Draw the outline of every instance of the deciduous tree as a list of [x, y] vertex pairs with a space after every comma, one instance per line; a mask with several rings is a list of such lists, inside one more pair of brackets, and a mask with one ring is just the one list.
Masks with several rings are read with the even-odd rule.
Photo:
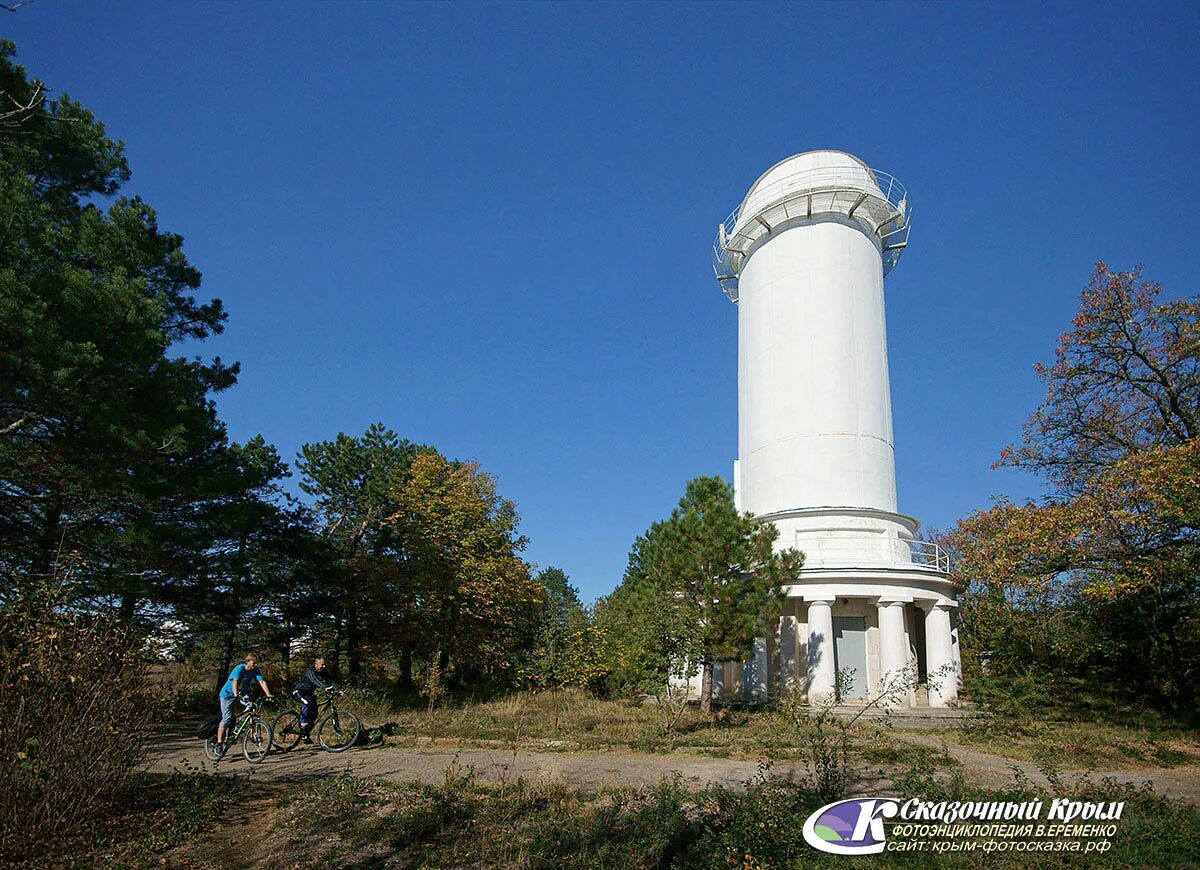
[[1048, 388], [1045, 400], [1025, 425], [1022, 443], [1003, 450], [998, 465], [1027, 469], [1046, 476], [1064, 495], [1079, 491], [1110, 465], [1131, 455], [1185, 443], [1200, 434], [1200, 297], [1160, 300], [1161, 284], [1141, 281], [1141, 269], [1116, 273], [1100, 262], [1082, 294], [1072, 329], [1059, 337], [1055, 360], [1050, 366], [1039, 364], [1034, 367]]
[[1114, 273], [1101, 264], [1084, 291], [1073, 329], [1060, 337], [1054, 365], [1037, 368], [1048, 387], [1046, 400], [1026, 424], [1023, 444], [1005, 449], [999, 464], [1029, 469], [1048, 478], [1055, 490], [1041, 502], [1016, 505], [1004, 500], [961, 521], [949, 537], [957, 557], [954, 571], [963, 585], [980, 587], [965, 617], [965, 624], [986, 633], [988, 621], [1014, 614], [1023, 624], [1020, 632], [999, 632], [998, 643], [1021, 638], [1034, 660], [1070, 659], [1087, 668], [1102, 660], [1126, 685], [1142, 684], [1160, 693], [1181, 710], [1195, 712], [1196, 659], [1200, 656], [1200, 538], [1200, 445], [1196, 438], [1200, 407], [1200, 299], [1161, 300], [1158, 284], [1140, 283], [1140, 272]]
[[545, 589], [531, 578], [528, 566], [518, 556], [527, 541], [517, 530], [518, 518], [514, 504], [498, 495], [494, 479], [472, 463], [453, 462], [434, 452], [415, 455], [407, 474], [393, 492], [396, 511], [388, 519], [388, 526], [404, 543], [404, 570], [415, 591], [419, 644], [427, 659], [444, 675], [452, 664], [458, 674], [495, 679], [511, 678], [518, 646], [535, 624], [544, 603]]
[[562, 570], [551, 567], [539, 573], [534, 581], [543, 587], [545, 598], [542, 614], [523, 673], [525, 680], [537, 690], [548, 691], [553, 695], [555, 724], [557, 730], [560, 707], [559, 697], [562, 690], [569, 687], [590, 688], [604, 675], [603, 655], [603, 631], [593, 624], [579, 600], [577, 591]]

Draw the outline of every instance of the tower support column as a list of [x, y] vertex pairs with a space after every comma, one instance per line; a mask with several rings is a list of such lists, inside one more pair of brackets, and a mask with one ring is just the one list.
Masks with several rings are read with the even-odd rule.
[[743, 689], [746, 701], [754, 703], [762, 703], [768, 700], [768, 662], [767, 643], [765, 638], [754, 639], [752, 657], [745, 662], [743, 670]]
[[778, 635], [778, 650], [779, 668], [778, 689], [781, 695], [785, 697], [794, 693], [799, 685], [799, 665], [797, 660], [798, 632], [798, 621], [796, 616], [792, 614], [784, 614], [780, 619]]
[[809, 703], [815, 705], [827, 702], [833, 698], [836, 690], [836, 672], [832, 616], [833, 599], [817, 599], [808, 600], [808, 674], [809, 678], [808, 693]]
[[930, 603], [925, 614], [926, 658], [929, 683], [930, 707], [946, 707], [958, 699], [958, 666], [954, 653], [950, 612], [952, 605], [948, 603]]
[[882, 599], [878, 603], [878, 613], [880, 642], [880, 692], [892, 695], [892, 701], [901, 700], [907, 704], [911, 688], [905, 688], [903, 692], [897, 692], [896, 687], [904, 678], [908, 661], [904, 615], [905, 601]]

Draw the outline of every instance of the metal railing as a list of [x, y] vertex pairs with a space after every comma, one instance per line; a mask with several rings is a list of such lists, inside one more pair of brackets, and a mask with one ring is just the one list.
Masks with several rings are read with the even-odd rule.
[[737, 301], [738, 276], [751, 246], [783, 221], [830, 214], [856, 218], [868, 224], [879, 238], [885, 276], [896, 265], [907, 242], [911, 223], [911, 211], [908, 207], [906, 189], [895, 177], [886, 172], [848, 167], [819, 167], [795, 173], [753, 190], [720, 224], [712, 249], [713, 270], [721, 288], [732, 301]]
[[805, 554], [804, 568], [851, 568], [876, 567], [899, 568], [913, 567], [945, 573], [950, 571], [949, 555], [935, 542], [899, 538], [880, 533], [873, 534], [817, 533], [807, 534], [799, 532], [794, 546]]
[[910, 549], [912, 562], [948, 574], [950, 570], [950, 558], [948, 553], [936, 543], [928, 541], [914, 540], [906, 542]]

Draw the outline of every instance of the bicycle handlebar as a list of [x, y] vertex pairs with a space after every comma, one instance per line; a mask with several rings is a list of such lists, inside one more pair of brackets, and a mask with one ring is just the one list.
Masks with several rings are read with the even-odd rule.
[[258, 698], [248, 695], [239, 695], [238, 699], [245, 707], [254, 707], [269, 702], [275, 702], [276, 698], [273, 696]]

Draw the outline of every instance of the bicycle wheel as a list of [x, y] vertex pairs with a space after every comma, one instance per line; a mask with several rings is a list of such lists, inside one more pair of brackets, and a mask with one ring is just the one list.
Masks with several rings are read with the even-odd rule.
[[357, 715], [347, 710], [339, 710], [335, 709], [322, 719], [317, 727], [317, 733], [318, 741], [324, 750], [331, 752], [342, 752], [355, 744], [361, 731], [361, 725]]
[[242, 741], [242, 747], [243, 755], [249, 763], [256, 764], [265, 759], [270, 750], [272, 742], [272, 729], [270, 724], [264, 720], [256, 717], [247, 724]]
[[283, 752], [289, 752], [297, 746], [302, 736], [302, 730], [299, 715], [295, 712], [285, 712], [275, 718], [272, 724], [272, 740], [274, 747]]
[[209, 761], [214, 762], [219, 761], [221, 756], [218, 749], [219, 745], [216, 741], [215, 737], [210, 737], [205, 739], [204, 744], [204, 752]]

